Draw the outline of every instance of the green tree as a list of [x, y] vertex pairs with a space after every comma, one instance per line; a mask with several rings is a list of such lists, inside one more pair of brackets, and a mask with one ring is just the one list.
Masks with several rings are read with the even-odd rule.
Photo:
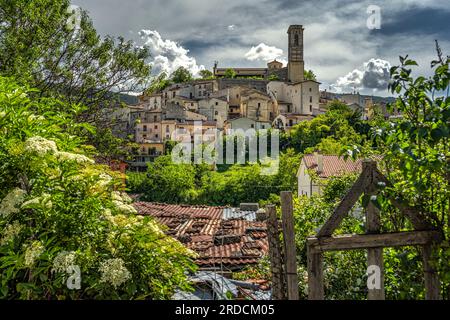
[[71, 104], [82, 104], [89, 107], [89, 111], [82, 114], [85, 118], [91, 119], [96, 110], [110, 104], [111, 100], [117, 99], [119, 93], [136, 90], [142, 86], [149, 76], [150, 68], [145, 61], [150, 54], [146, 48], [140, 49], [122, 38], [114, 39], [110, 37], [101, 38], [97, 33], [86, 11], [80, 9], [75, 17], [69, 10], [70, 0], [38, 0], [34, 1], [0, 0], [0, 69], [0, 73], [7, 76], [13, 76], [22, 83], [38, 87], [40, 96], [52, 96], [60, 98]]
[[225, 71], [224, 76], [224, 78], [230, 79], [234, 79], [236, 77], [236, 73], [234, 69], [230, 68], [229, 68]]
[[158, 157], [154, 162], [148, 164], [147, 177], [145, 184], [146, 191], [144, 197], [145, 200], [150, 201], [173, 203], [190, 203], [194, 201], [196, 197], [195, 184], [196, 173], [194, 168], [195, 167], [189, 164], [177, 164], [172, 162], [171, 155]]
[[275, 74], [271, 74], [270, 76], [269, 74], [268, 80], [271, 81], [279, 81], [279, 76]]
[[339, 102], [335, 102], [330, 107], [325, 114], [319, 115], [310, 121], [303, 121], [293, 127], [290, 133], [290, 143], [297, 151], [302, 153], [307, 150], [323, 148], [324, 153], [330, 153], [332, 149], [337, 148], [339, 143], [343, 147], [354, 143], [363, 144], [364, 137], [358, 133], [352, 125], [356, 125], [354, 118], [354, 113], [346, 105]]
[[191, 72], [184, 67], [180, 67], [174, 71], [171, 76], [171, 78], [172, 82], [177, 83], [185, 83], [193, 80], [193, 76]]
[[203, 70], [202, 70], [199, 72], [201, 79], [205, 80], [214, 79], [214, 74], [209, 70], [205, 70], [207, 69]]
[[306, 80], [310, 80], [317, 81], [316, 76], [312, 70], [304, 70], [304, 79]]
[[158, 75], [159, 76], [154, 77], [147, 89], [145, 90], [145, 94], [149, 95], [154, 93], [158, 93], [162, 92], [162, 91], [173, 83], [171, 79], [168, 79], [167, 75], [164, 71]]

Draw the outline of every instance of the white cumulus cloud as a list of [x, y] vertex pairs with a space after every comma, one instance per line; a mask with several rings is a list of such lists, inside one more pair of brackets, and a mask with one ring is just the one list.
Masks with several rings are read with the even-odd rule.
[[159, 33], [159, 32], [151, 30], [141, 30], [139, 34], [145, 45], [150, 49], [151, 59], [150, 63], [152, 67], [152, 74], [158, 74], [165, 71], [169, 75], [180, 67], [184, 67], [190, 71], [194, 75], [198, 75], [199, 71], [206, 68], [202, 65], [198, 65], [196, 59], [193, 57], [189, 56], [189, 51], [174, 41], [167, 39], [163, 39]]
[[338, 92], [345, 92], [362, 89], [370, 89], [376, 91], [386, 90], [387, 88], [390, 76], [389, 71], [391, 64], [387, 60], [371, 58], [371, 59], [363, 64], [362, 68], [355, 69], [344, 76], [338, 78], [336, 82], [331, 87]]
[[274, 46], [270, 46], [265, 44], [266, 43], [261, 43], [256, 46], [257, 47], [253, 46], [245, 55], [246, 59], [252, 61], [258, 60], [265, 61], [270, 61], [278, 58], [278, 61], [285, 63], [286, 63], [285, 59], [281, 58], [283, 55], [283, 50]]

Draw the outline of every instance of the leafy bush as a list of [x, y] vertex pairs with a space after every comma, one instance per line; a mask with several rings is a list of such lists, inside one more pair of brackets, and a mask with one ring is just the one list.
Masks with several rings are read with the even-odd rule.
[[[185, 272], [194, 268], [190, 258], [192, 254], [178, 242], [164, 234], [150, 217], [138, 217], [130, 199], [126, 194], [115, 191], [120, 184], [120, 180], [108, 168], [95, 164], [84, 152], [91, 149], [82, 145], [82, 140], [75, 135], [83, 126], [71, 121], [75, 108], [67, 106], [53, 99], [33, 100], [29, 98], [29, 89], [17, 86], [11, 79], [0, 78], [0, 293], [0, 297], [10, 299], [104, 299], [169, 298], [177, 287], [188, 289]], [[79, 285], [73, 276], [78, 274], [77, 267], [81, 277]]]

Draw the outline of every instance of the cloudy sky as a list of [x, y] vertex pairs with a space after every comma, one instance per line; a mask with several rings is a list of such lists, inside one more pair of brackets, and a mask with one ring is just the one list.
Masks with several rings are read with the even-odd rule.
[[[389, 67], [398, 63], [398, 56], [407, 54], [419, 62], [418, 72], [429, 74], [429, 63], [435, 56], [434, 40], [438, 39], [445, 54], [450, 54], [450, 9], [449, 0], [409, 0], [397, 1], [383, 0], [375, 1], [307, 0], [189, 0], [72, 0], [73, 4], [81, 7], [89, 12], [98, 31], [103, 35], [121, 36], [134, 40], [140, 45], [146, 44], [151, 48], [153, 69], [155, 73], [163, 70], [170, 72], [180, 66], [185, 66], [195, 73], [204, 68], [211, 69], [216, 59], [221, 67], [235, 66], [264, 67], [267, 61], [275, 58], [285, 62], [287, 53], [287, 29], [290, 24], [302, 24], [305, 29], [304, 39], [306, 68], [314, 71], [323, 89], [346, 92], [356, 89], [362, 93], [385, 95], [386, 80]], [[368, 20], [370, 26], [376, 27], [377, 18], [374, 14], [379, 7], [380, 13], [380, 29], [368, 28]]]

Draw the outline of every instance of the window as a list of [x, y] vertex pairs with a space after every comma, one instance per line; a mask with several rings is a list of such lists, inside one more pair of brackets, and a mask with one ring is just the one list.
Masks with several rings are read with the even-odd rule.
[[157, 120], [157, 116], [155, 114], [154, 118], [154, 122], [158, 121]]
[[261, 103], [258, 103], [258, 108], [262, 107], [261, 106]]
[[309, 88], [309, 92], [312, 92], [312, 88]]
[[155, 125], [155, 129], [158, 129], [158, 127], [159, 126]]
[[312, 105], [310, 105], [310, 112], [312, 112]]
[[239, 98], [239, 94], [238, 95], [237, 93], [236, 98]]
[[289, 121], [289, 126], [293, 126], [293, 121], [291, 118]]
[[169, 132], [169, 125], [166, 125], [166, 132]]
[[218, 111], [215, 111], [215, 115], [218, 115]]
[[251, 124], [251, 128], [254, 128], [254, 124]]
[[159, 135], [157, 134], [155, 134], [155, 138], [159, 138]]
[[218, 102], [215, 102], [215, 105], [218, 106]]
[[312, 103], [312, 96], [310, 96], [310, 103]]
[[291, 111], [291, 107], [289, 104], [287, 107], [287, 112], [290, 113]]
[[145, 124], [143, 127], [143, 131], [147, 131], [147, 126]]
[[297, 46], [299, 45], [299, 38], [298, 34], [295, 34], [294, 37], [294, 45]]
[[262, 125], [262, 129], [265, 129], [265, 125]]
[[173, 93], [173, 98], [175, 98], [176, 94], [175, 90]]
[[191, 106], [194, 106], [194, 103], [191, 103]]

